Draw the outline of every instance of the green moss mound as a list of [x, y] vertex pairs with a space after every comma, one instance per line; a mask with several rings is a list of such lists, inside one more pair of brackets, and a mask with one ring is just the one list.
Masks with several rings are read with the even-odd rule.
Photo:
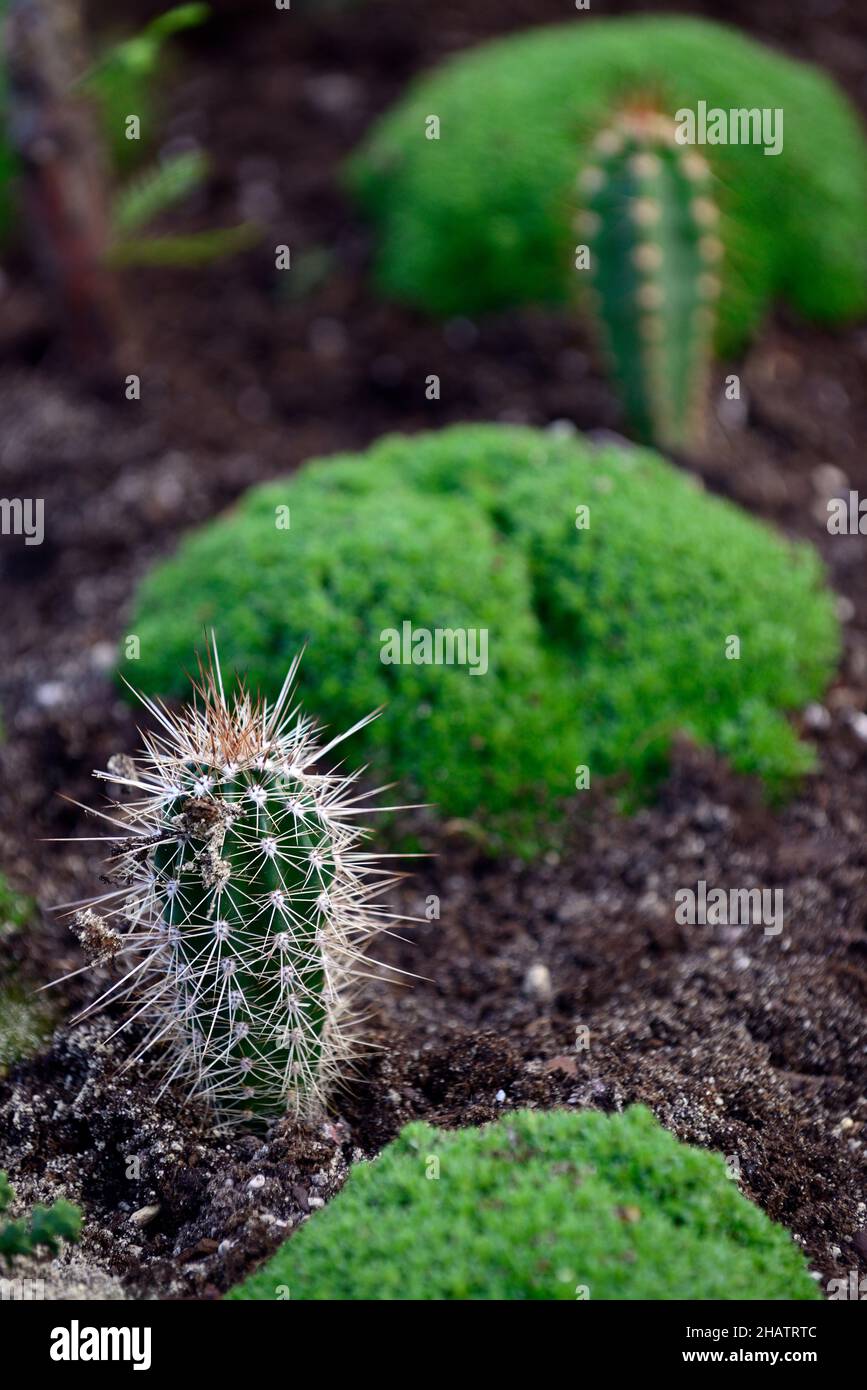
[[[833, 83], [817, 70], [790, 60], [724, 26], [696, 19], [664, 18], [586, 19], [583, 15], [567, 25], [543, 28], [484, 45], [414, 83], [403, 102], [377, 124], [349, 168], [349, 182], [379, 230], [378, 279], [384, 292], [439, 314], [473, 313], [526, 303], [568, 303], [580, 278], [573, 269], [576, 175], [585, 163], [590, 142], [618, 107], [644, 98], [672, 117], [680, 108], [782, 108], [784, 141], [782, 153], [767, 157], [758, 145], [703, 146], [716, 175], [725, 257], [718, 340], [721, 351], [735, 350], [754, 331], [770, 302], [779, 296], [805, 315], [827, 322], [856, 315], [867, 305], [867, 149], [856, 115]], [[440, 140], [425, 138], [425, 120], [432, 114], [440, 119]]]
[[34, 904], [30, 899], [14, 890], [5, 875], [0, 872], [0, 941], [16, 934], [30, 919], [34, 913]]
[[50, 1208], [40, 1204], [35, 1205], [30, 1215], [13, 1220], [4, 1220], [2, 1214], [13, 1204], [15, 1193], [4, 1170], [0, 1170], [0, 1259], [4, 1260], [7, 1269], [11, 1266], [15, 1257], [21, 1255], [32, 1255], [43, 1250], [53, 1255], [58, 1254], [63, 1241], [76, 1242], [79, 1238], [82, 1222], [82, 1215], [79, 1209], [64, 1199], [57, 1199]]
[[33, 902], [13, 889], [4, 875], [0, 872], [0, 1079], [6, 1074], [10, 1066], [23, 1058], [34, 1055], [50, 1035], [53, 1024], [53, 1011], [43, 995], [36, 992], [36, 985], [22, 977], [19, 966], [9, 961], [3, 948], [31, 922], [36, 911]]
[[[799, 741], [781, 712], [820, 694], [837, 660], [837, 625], [815, 552], [788, 544], [731, 505], [702, 494], [693, 481], [648, 451], [612, 447], [522, 428], [462, 425], [435, 434], [386, 438], [360, 457], [339, 457], [309, 465], [291, 479], [251, 490], [231, 513], [194, 534], [144, 581], [129, 630], [140, 638], [141, 659], [124, 661], [121, 673], [134, 685], [164, 696], [183, 696], [195, 649], [213, 624], [225, 663], [267, 693], [276, 694], [293, 653], [306, 641], [302, 691], [310, 712], [337, 730], [382, 704], [386, 713], [353, 742], [352, 761], [369, 760], [376, 775], [400, 782], [400, 801], [419, 798], [438, 804], [441, 813], [483, 823], [493, 836], [530, 853], [543, 816], [575, 791], [576, 767], [587, 766], [593, 776], [624, 772], [640, 794], [663, 772], [672, 736], [681, 731], [723, 750], [740, 770], [758, 772], [774, 790], [811, 766], [811, 751]], [[474, 676], [466, 665], [382, 664], [383, 631], [421, 628], [486, 630], [488, 672]], [[740, 638], [740, 660], [725, 659], [726, 639]], [[589, 506], [589, 529], [576, 529], [576, 506]], [[290, 508], [289, 530], [276, 522]]]
[[12, 1065], [22, 1059], [35, 1055], [51, 1035], [53, 1024], [53, 1017], [50, 1011], [35, 994], [34, 987], [17, 984], [13, 976], [11, 982], [0, 984], [0, 1077], [4, 1076]]
[[422, 1123], [409, 1124], [375, 1161], [355, 1166], [344, 1189], [261, 1268], [227, 1296], [237, 1300], [286, 1298], [297, 1300], [600, 1300], [817, 1299], [821, 1296], [789, 1234], [741, 1195], [719, 1156], [680, 1144], [644, 1107], [634, 1106], [622, 1114], [518, 1111], [485, 1128], [442, 1132]]

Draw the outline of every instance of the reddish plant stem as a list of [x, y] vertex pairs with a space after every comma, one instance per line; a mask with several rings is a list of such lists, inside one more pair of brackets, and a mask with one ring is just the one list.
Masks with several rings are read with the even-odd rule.
[[88, 373], [112, 370], [119, 340], [118, 301], [115, 282], [105, 260], [110, 238], [109, 198], [100, 142], [87, 106], [74, 95], [74, 83], [83, 66], [80, 0], [13, 0], [8, 14], [5, 39], [9, 84], [9, 135], [22, 163], [22, 207], [35, 261], [57, 295], [75, 359]]

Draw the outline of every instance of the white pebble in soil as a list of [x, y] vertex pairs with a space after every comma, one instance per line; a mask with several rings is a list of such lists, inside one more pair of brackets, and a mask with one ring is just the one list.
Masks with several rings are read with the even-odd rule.
[[849, 720], [850, 726], [858, 738], [862, 741], [867, 742], [867, 716], [864, 712], [854, 711], [850, 716]]
[[830, 713], [824, 706], [816, 702], [812, 702], [804, 709], [804, 722], [807, 728], [817, 732], [824, 731], [831, 727], [832, 719]]
[[525, 994], [539, 1002], [546, 1002], [551, 999], [553, 992], [551, 977], [549, 969], [544, 963], [536, 962], [529, 967], [524, 978], [523, 989]]

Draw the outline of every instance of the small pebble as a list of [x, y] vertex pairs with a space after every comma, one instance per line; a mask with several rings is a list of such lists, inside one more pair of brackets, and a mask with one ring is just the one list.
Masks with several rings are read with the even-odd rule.
[[35, 693], [37, 703], [44, 708], [52, 708], [62, 703], [67, 693], [65, 685], [59, 681], [47, 681], [38, 686]]
[[716, 410], [717, 416], [724, 427], [729, 430], [739, 430], [746, 426], [749, 416], [749, 397], [742, 387], [740, 398], [730, 398], [723, 392], [717, 397]]
[[812, 702], [804, 709], [804, 720], [806, 727], [815, 731], [825, 731], [831, 726], [832, 720], [829, 711], [822, 705], [816, 702]]
[[836, 496], [848, 490], [849, 484], [846, 474], [837, 466], [825, 463], [817, 466], [811, 472], [811, 480], [817, 493], [822, 496], [827, 497]]
[[504, 1090], [500, 1088], [495, 1096], [495, 1101], [501, 1105], [506, 1099], [506, 1094]]
[[541, 1002], [550, 1000], [553, 993], [550, 971], [544, 963], [535, 963], [527, 970], [524, 980], [523, 987], [525, 994]]
[[161, 1209], [160, 1204], [153, 1204], [144, 1206], [133, 1213], [130, 1218], [131, 1222], [137, 1227], [141, 1228], [150, 1223], [159, 1213]]
[[265, 180], [252, 180], [243, 184], [240, 188], [238, 206], [241, 219], [267, 225], [278, 220], [282, 206], [278, 191], [272, 183]]
[[111, 670], [115, 664], [117, 653], [115, 645], [110, 642], [98, 642], [90, 648], [90, 660], [92, 665], [99, 670], [104, 671]]
[[360, 93], [357, 81], [343, 73], [337, 72], [322, 75], [306, 83], [306, 93], [312, 106], [321, 113], [328, 115], [341, 115], [348, 111], [358, 102]]

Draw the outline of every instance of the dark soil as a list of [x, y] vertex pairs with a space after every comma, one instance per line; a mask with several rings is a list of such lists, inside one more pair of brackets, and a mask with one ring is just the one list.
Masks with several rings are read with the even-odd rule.
[[[826, 498], [853, 487], [867, 497], [867, 330], [823, 334], [778, 318], [745, 363], [719, 366], [742, 374], [741, 405], [720, 404], [706, 458], [689, 464], [710, 487], [823, 550], [845, 621], [846, 653], [837, 685], [803, 719], [819, 750], [819, 769], [792, 803], [776, 811], [710, 756], [681, 746], [655, 806], [625, 820], [600, 794], [572, 820], [567, 851], [534, 865], [484, 859], [453, 827], [421, 827], [436, 858], [416, 870], [399, 906], [416, 917], [435, 893], [442, 916], [387, 946], [384, 957], [421, 977], [409, 988], [373, 986], [374, 1039], [383, 1049], [319, 1129], [282, 1125], [268, 1138], [215, 1136], [208, 1120], [170, 1095], [155, 1103], [152, 1077], [123, 1069], [127, 1039], [107, 1040], [116, 1018], [57, 1032], [52, 1047], [0, 1082], [0, 1157], [24, 1199], [68, 1195], [85, 1207], [84, 1251], [141, 1295], [203, 1297], [223, 1291], [340, 1185], [353, 1158], [374, 1153], [410, 1117], [451, 1125], [481, 1122], [516, 1104], [615, 1107], [642, 1099], [681, 1137], [737, 1159], [742, 1189], [797, 1235], [822, 1281], [867, 1266], [863, 1139], [867, 1120], [867, 538], [827, 535]], [[126, 277], [129, 369], [142, 375], [143, 401], [123, 404], [80, 386], [22, 251], [9, 269], [0, 334], [0, 493], [45, 498], [47, 535], [41, 548], [3, 538], [4, 621], [0, 635], [0, 696], [5, 720], [0, 866], [43, 907], [97, 891], [97, 849], [44, 839], [94, 833], [75, 801], [100, 804], [91, 769], [136, 746], [136, 716], [111, 683], [113, 654], [136, 578], [186, 530], [230, 503], [251, 483], [287, 472], [311, 455], [364, 446], [386, 430], [432, 428], [457, 419], [570, 420], [583, 430], [618, 430], [619, 414], [580, 327], [565, 316], [531, 313], [440, 325], [378, 300], [367, 276], [368, 237], [339, 190], [338, 167], [374, 114], [396, 96], [411, 73], [480, 37], [565, 15], [560, 0], [474, 0], [472, 7], [413, 0], [255, 18], [224, 0], [219, 23], [199, 40], [172, 96], [166, 138], [196, 135], [214, 156], [214, 175], [200, 206], [166, 224], [186, 228], [252, 213], [267, 226], [263, 244], [294, 247], [291, 292], [257, 252], [200, 275], [141, 272]], [[724, 17], [832, 70], [864, 108], [867, 15], [829, 0], [796, 7], [762, 0], [725, 6]], [[785, 931], [676, 926], [674, 892], [703, 878], [712, 885], [784, 888]], [[74, 940], [46, 910], [29, 935], [2, 948], [38, 985], [83, 964]], [[95, 995], [87, 974], [56, 991], [69, 1012]], [[424, 377], [441, 375], [443, 400], [425, 401]]]

